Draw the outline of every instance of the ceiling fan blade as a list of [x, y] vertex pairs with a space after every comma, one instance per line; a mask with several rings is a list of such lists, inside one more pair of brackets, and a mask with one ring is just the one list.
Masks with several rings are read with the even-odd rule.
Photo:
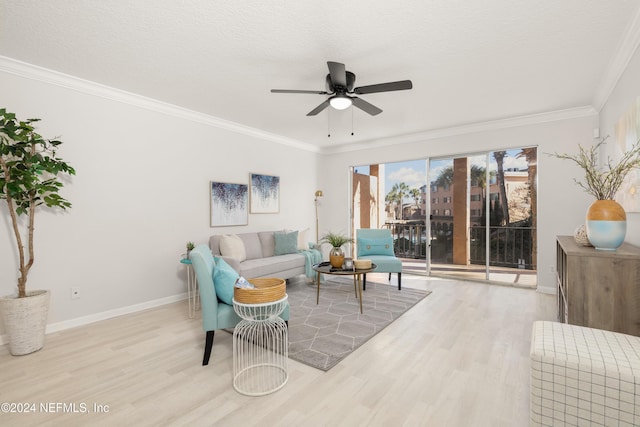
[[332, 82], [334, 87], [339, 86], [345, 88], [347, 87], [347, 82], [345, 65], [341, 63], [334, 62], [328, 61], [327, 63], [331, 77]]
[[351, 97], [351, 98], [353, 105], [362, 110], [373, 116], [374, 116], [382, 112], [383, 110], [364, 100], [358, 97]]
[[296, 90], [276, 89], [271, 89], [271, 93], [294, 93], [311, 94], [328, 95], [328, 93], [324, 91], [301, 90]]
[[356, 88], [352, 91], [357, 94], [368, 94], [373, 93], [393, 91], [404, 90], [412, 89], [412, 82], [409, 80], [400, 81], [385, 83], [377, 84], [359, 87]]
[[314, 116], [318, 114], [320, 112], [327, 108], [330, 104], [329, 105], [329, 100], [327, 100], [325, 101], [319, 105], [314, 109], [307, 114], [307, 116]]

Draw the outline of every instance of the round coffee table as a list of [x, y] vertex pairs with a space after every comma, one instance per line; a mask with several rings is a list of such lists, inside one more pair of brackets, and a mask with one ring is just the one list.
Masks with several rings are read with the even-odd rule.
[[317, 304], [319, 303], [320, 283], [320, 274], [341, 275], [349, 275], [353, 276], [354, 282], [354, 289], [356, 293], [356, 296], [359, 300], [360, 308], [360, 312], [363, 313], [362, 300], [362, 276], [373, 271], [378, 267], [372, 263], [371, 267], [366, 269], [338, 269], [333, 267], [328, 263], [313, 264], [313, 270], [317, 272]]

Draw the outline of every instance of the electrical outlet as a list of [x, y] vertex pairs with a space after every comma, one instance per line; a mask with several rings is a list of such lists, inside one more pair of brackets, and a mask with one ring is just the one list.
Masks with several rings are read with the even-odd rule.
[[71, 290], [71, 299], [79, 299], [80, 297], [80, 291], [79, 287], [72, 287]]

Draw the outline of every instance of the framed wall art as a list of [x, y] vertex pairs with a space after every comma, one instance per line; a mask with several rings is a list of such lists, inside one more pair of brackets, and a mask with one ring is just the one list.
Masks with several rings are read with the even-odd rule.
[[210, 227], [248, 225], [248, 184], [227, 183], [210, 181]]
[[278, 176], [274, 176], [251, 173], [250, 176], [251, 194], [250, 201], [250, 209], [251, 213], [279, 213], [279, 208], [280, 188]]
[[[640, 135], [640, 98], [639, 96], [626, 112], [615, 125], [615, 146], [612, 158], [617, 161], [639, 141]], [[626, 212], [640, 212], [640, 170], [634, 169], [627, 175], [621, 188], [616, 197], [616, 201], [622, 205]]]

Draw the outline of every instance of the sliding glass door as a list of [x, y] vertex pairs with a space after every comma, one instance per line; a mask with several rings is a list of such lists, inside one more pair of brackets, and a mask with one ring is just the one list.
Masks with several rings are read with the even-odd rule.
[[431, 159], [429, 163], [431, 230], [430, 273], [436, 275], [456, 276], [469, 279], [486, 280], [535, 287], [536, 283], [536, 178], [536, 148], [515, 149], [451, 158]]
[[536, 188], [537, 176], [536, 147], [496, 151], [461, 156], [352, 167], [351, 197], [352, 201], [352, 232], [360, 228], [390, 228], [394, 238], [394, 251], [403, 261], [404, 273], [453, 276], [467, 279], [509, 283], [519, 286], [536, 287]]
[[455, 268], [453, 242], [454, 219], [453, 214], [453, 196], [455, 188], [462, 183], [454, 181], [454, 158], [432, 159], [429, 163], [429, 180], [430, 184], [428, 196], [430, 201], [430, 215], [429, 219], [430, 229], [430, 246], [429, 273], [437, 273], [451, 271]]

